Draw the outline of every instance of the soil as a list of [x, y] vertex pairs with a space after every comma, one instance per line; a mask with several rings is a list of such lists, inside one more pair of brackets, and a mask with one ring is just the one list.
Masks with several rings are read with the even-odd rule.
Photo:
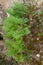
[[[29, 24], [32, 25], [31, 30], [31, 34], [27, 36], [24, 36], [25, 46], [28, 50], [28, 53], [30, 53], [30, 57], [31, 61], [30, 62], [26, 61], [23, 63], [18, 63], [15, 61], [16, 60], [12, 58], [7, 56], [6, 53], [7, 48], [2, 37], [0, 35], [0, 65], [43, 65], [43, 35], [39, 36], [38, 37], [37, 32], [43, 33], [43, 22], [40, 28], [37, 28], [37, 24], [39, 23], [35, 22], [35, 19], [32, 24], [32, 22]], [[37, 19], [36, 18], [36, 20], [37, 20]]]
[[24, 39], [26, 43], [26, 48], [27, 48], [29, 53], [30, 53], [31, 62], [26, 62], [18, 64], [13, 58], [9, 57], [6, 56], [6, 52], [7, 48], [6, 45], [5, 45], [3, 40], [0, 40], [0, 65], [43, 65], [43, 36], [39, 37], [35, 36], [32, 36], [32, 33], [31, 35], [24, 37]]

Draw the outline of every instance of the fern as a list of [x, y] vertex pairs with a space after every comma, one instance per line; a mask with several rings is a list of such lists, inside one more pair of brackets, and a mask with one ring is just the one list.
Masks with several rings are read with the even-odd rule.
[[11, 15], [5, 19], [3, 23], [3, 30], [7, 33], [5, 34], [4, 35], [6, 39], [5, 38], [5, 42], [8, 46], [8, 50], [7, 54], [10, 56], [14, 57], [16, 61], [21, 62], [23, 62], [25, 59], [25, 55], [22, 53], [24, 53], [26, 48], [25, 47], [25, 43], [23, 39], [23, 36], [31, 34], [30, 33], [30, 26], [26, 24], [28, 23], [26, 22], [29, 22], [29, 19], [28, 18], [23, 16], [25, 13], [27, 16], [27, 10], [25, 6], [25, 5], [18, 3], [16, 3], [13, 7], [7, 10], [7, 12]]
[[27, 14], [27, 9], [23, 4], [19, 3], [15, 2], [17, 3], [14, 3], [14, 6], [13, 6], [7, 10], [8, 14], [9, 12], [11, 16], [12, 15], [16, 17], [21, 17], [25, 14]]

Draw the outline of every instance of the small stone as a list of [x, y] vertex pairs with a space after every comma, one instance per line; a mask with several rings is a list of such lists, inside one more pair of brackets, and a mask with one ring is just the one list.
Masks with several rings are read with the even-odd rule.
[[11, 15], [7, 13], [8, 18], [9, 16]]
[[36, 39], [39, 40], [39, 38]]
[[40, 57], [40, 54], [35, 55], [38, 57]]

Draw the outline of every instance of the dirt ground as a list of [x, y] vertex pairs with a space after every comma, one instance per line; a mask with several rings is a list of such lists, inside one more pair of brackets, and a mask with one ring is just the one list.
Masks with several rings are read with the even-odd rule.
[[[33, 25], [31, 29], [31, 33], [30, 36], [24, 37], [24, 41], [27, 43], [25, 44], [28, 49], [28, 50], [31, 55], [30, 54], [31, 62], [26, 62], [26, 61], [23, 63], [17, 63], [13, 58], [6, 56], [7, 47], [6, 46], [4, 42], [4, 40], [0, 40], [0, 65], [43, 65], [43, 36], [39, 36], [39, 37], [35, 35], [39, 30], [34, 26], [38, 24], [36, 22], [35, 25]], [[42, 28], [39, 29], [42, 31], [43, 31], [43, 27], [42, 25]], [[43, 25], [43, 23], [41, 24]], [[1, 29], [0, 28], [0, 30], [1, 30]]]

